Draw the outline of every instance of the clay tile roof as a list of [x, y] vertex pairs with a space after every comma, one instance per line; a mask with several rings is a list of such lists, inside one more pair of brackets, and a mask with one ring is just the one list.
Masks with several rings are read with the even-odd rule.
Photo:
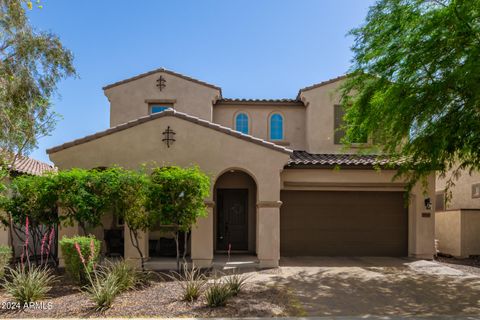
[[300, 105], [304, 105], [302, 101], [297, 99], [290, 99], [286, 98], [280, 99], [251, 99], [229, 98], [222, 98], [217, 101], [217, 103], [232, 104], [282, 104], [289, 105], [293, 104]]
[[335, 167], [333, 166], [362, 167], [383, 166], [389, 164], [389, 158], [385, 156], [373, 155], [349, 154], [314, 154], [303, 151], [294, 151], [287, 165], [291, 167], [298, 166], [316, 166]]
[[23, 156], [19, 156], [16, 160], [13, 166], [13, 171], [20, 173], [35, 175], [41, 175], [47, 172], [55, 172], [57, 169], [53, 166], [43, 162], [27, 157]]
[[257, 138], [223, 126], [177, 111], [173, 109], [167, 109], [165, 111], [148, 115], [126, 123], [118, 125], [103, 131], [78, 139], [60, 145], [46, 150], [48, 154], [54, 153], [73, 146], [81, 144], [130, 128], [155, 119], [170, 116], [176, 117], [196, 124], [205, 127], [248, 141], [274, 150], [290, 154], [293, 152], [292, 150], [265, 140]]
[[325, 81], [308, 86], [300, 89], [298, 93], [297, 98], [298, 99], [301, 93], [306, 91], [320, 87], [328, 84], [333, 83], [340, 80], [347, 78], [348, 74], [345, 74]]
[[161, 72], [165, 73], [182, 78], [186, 80], [212, 88], [220, 91], [221, 93], [221, 88], [217, 86], [207, 83], [197, 79], [192, 78], [188, 76], [178, 73], [169, 70], [164, 68], [159, 68], [154, 70], [134, 76], [134, 77], [129, 78], [107, 85], [102, 88], [104, 90], [123, 84], [142, 78], [156, 73]]

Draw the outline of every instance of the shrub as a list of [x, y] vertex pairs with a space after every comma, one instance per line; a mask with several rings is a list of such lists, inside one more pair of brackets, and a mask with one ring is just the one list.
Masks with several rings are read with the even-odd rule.
[[197, 300], [200, 296], [204, 288], [207, 281], [206, 277], [201, 273], [201, 270], [192, 265], [191, 270], [186, 263], [184, 265], [182, 274], [173, 271], [173, 276], [169, 276], [175, 280], [179, 280], [182, 288], [183, 292], [182, 300], [190, 302]]
[[220, 307], [225, 306], [227, 301], [231, 296], [231, 292], [228, 284], [215, 280], [207, 290], [206, 289], [205, 297], [207, 301], [207, 305], [210, 307]]
[[12, 251], [11, 247], [2, 245], [0, 245], [0, 279], [2, 279], [4, 277], [5, 269], [9, 264], [12, 257]]
[[46, 267], [34, 266], [27, 268], [18, 266], [16, 269], [8, 268], [9, 273], [7, 275], [7, 279], [3, 285], [3, 287], [8, 294], [12, 295], [16, 302], [23, 304], [37, 301], [44, 298], [50, 290], [55, 278], [50, 269], [44, 268]]
[[[94, 266], [98, 261], [100, 252], [101, 242], [92, 236], [77, 236], [69, 238], [64, 236], [60, 241], [60, 245], [65, 264], [65, 268], [68, 274], [77, 282], [81, 284], [84, 284], [88, 282], [88, 277], [87, 273], [92, 273]], [[77, 253], [76, 244], [80, 247], [81, 252], [81, 256]], [[85, 262], [85, 267], [82, 261], [83, 257], [89, 257]], [[91, 246], [93, 240], [93, 253]]]
[[234, 274], [229, 276], [225, 279], [225, 283], [227, 284], [232, 295], [234, 296], [238, 295], [245, 285], [248, 278], [248, 276], [238, 274]]
[[146, 274], [140, 271], [123, 260], [112, 262], [108, 262], [103, 268], [104, 273], [110, 273], [117, 278], [117, 283], [119, 292], [122, 292], [133, 289], [138, 286], [143, 285], [147, 280]]
[[108, 272], [104, 271], [95, 271], [95, 276], [91, 280], [90, 284], [85, 287], [85, 291], [96, 305], [96, 311], [103, 311], [110, 308], [116, 296], [120, 293], [119, 280], [117, 274], [112, 272]]

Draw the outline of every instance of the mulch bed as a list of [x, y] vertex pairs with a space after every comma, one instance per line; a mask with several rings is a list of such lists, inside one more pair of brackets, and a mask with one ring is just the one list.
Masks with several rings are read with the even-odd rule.
[[480, 275], [480, 256], [472, 256], [468, 258], [459, 259], [448, 255], [438, 255], [435, 260], [443, 264], [467, 273], [471, 273], [476, 275]]
[[215, 308], [207, 308], [203, 295], [198, 301], [191, 303], [180, 301], [181, 289], [179, 282], [156, 280], [147, 287], [127, 292], [117, 296], [111, 308], [104, 312], [98, 312], [94, 310], [94, 305], [85, 294], [79, 291], [78, 287], [68, 282], [65, 278], [61, 277], [51, 290], [49, 298], [43, 301], [39, 307], [20, 310], [6, 310], [6, 303], [13, 300], [1, 289], [0, 293], [0, 318], [29, 318], [40, 317], [44, 318], [85, 317], [212, 317], [268, 317], [287, 316], [292, 313], [289, 309], [290, 297], [286, 290], [280, 287], [267, 286], [248, 283], [242, 292], [236, 297], [232, 297], [225, 307]]

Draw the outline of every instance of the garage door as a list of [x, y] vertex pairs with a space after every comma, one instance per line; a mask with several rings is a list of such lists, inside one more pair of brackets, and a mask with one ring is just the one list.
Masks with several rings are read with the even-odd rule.
[[406, 256], [408, 249], [408, 212], [404, 205], [405, 201], [402, 192], [367, 192], [321, 191], [282, 191], [281, 198], [283, 204], [281, 208], [281, 256]]

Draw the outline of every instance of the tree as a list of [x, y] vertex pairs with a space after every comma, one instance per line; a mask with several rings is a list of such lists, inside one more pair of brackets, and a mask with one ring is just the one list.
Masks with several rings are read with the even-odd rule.
[[101, 224], [101, 218], [109, 209], [111, 205], [110, 202], [110, 184], [109, 177], [98, 170], [73, 169], [59, 172], [55, 176], [57, 187], [59, 205], [64, 211], [60, 218], [70, 225], [76, 221], [86, 236], [88, 228], [93, 228]]
[[[56, 92], [58, 82], [66, 77], [75, 75], [72, 53], [63, 46], [57, 36], [53, 34], [34, 30], [29, 24], [25, 10], [33, 8], [32, 1], [20, 0], [0, 0], [0, 192], [5, 190], [4, 181], [10, 176], [18, 157], [30, 151], [36, 146], [38, 138], [47, 135], [53, 130], [57, 116], [51, 109], [51, 98]], [[37, 8], [42, 7], [37, 0]]]
[[114, 215], [122, 218], [129, 229], [131, 243], [136, 249], [139, 254], [141, 261], [141, 267], [144, 271], [144, 264], [145, 256], [139, 244], [139, 232], [145, 232], [159, 221], [158, 211], [147, 211], [146, 206], [150, 188], [150, 180], [144, 173], [126, 170], [118, 167], [105, 170], [102, 174], [109, 177], [110, 182], [110, 203], [112, 207]]
[[350, 32], [354, 36], [353, 63], [350, 74], [342, 88], [342, 103], [346, 110], [346, 144], [366, 133], [373, 137], [381, 151], [392, 156], [392, 161], [403, 160], [396, 163], [399, 167], [398, 175], [407, 178], [409, 188], [419, 181], [424, 181], [431, 172], [437, 170], [444, 175], [451, 169], [454, 173], [449, 179], [451, 185], [457, 171], [465, 169], [476, 170], [480, 168], [480, 0], [379, 0], [370, 10], [363, 25]]
[[[53, 173], [42, 176], [23, 175], [15, 178], [10, 185], [10, 197], [5, 197], [0, 204], [0, 208], [6, 212], [8, 216], [1, 216], [1, 222], [11, 230], [10, 237], [13, 241], [14, 235], [24, 243], [26, 235], [24, 228], [28, 216], [29, 221], [30, 237], [32, 241], [32, 245], [30, 248], [32, 251], [30, 255], [35, 257], [38, 264], [38, 250], [48, 239], [50, 243], [57, 227], [59, 223], [59, 219], [57, 207], [57, 187]], [[55, 258], [54, 254], [41, 249], [40, 254], [48, 253], [46, 254]], [[12, 246], [13, 253], [15, 254], [15, 248]], [[54, 248], [47, 248], [49, 250]]]
[[155, 168], [151, 174], [152, 186], [152, 191], [149, 197], [149, 209], [155, 211], [156, 206], [161, 206], [157, 211], [161, 212], [161, 224], [174, 226], [175, 231], [176, 253], [177, 259], [177, 269], [180, 270], [179, 232], [185, 232], [184, 251], [184, 259], [186, 254], [187, 244], [187, 234], [198, 218], [207, 215], [206, 207], [204, 203], [205, 198], [208, 197], [210, 189], [210, 179], [198, 167], [184, 168], [173, 166], [165, 167]]
[[0, 167], [7, 171], [12, 170], [17, 157], [35, 148], [38, 138], [51, 132], [56, 122], [56, 115], [51, 109], [51, 98], [55, 94], [58, 82], [66, 77], [75, 75], [72, 53], [64, 47], [56, 35], [49, 33], [37, 31], [29, 25], [25, 9], [32, 9], [33, 5], [31, 1], [19, 0], [0, 0], [0, 145]]

